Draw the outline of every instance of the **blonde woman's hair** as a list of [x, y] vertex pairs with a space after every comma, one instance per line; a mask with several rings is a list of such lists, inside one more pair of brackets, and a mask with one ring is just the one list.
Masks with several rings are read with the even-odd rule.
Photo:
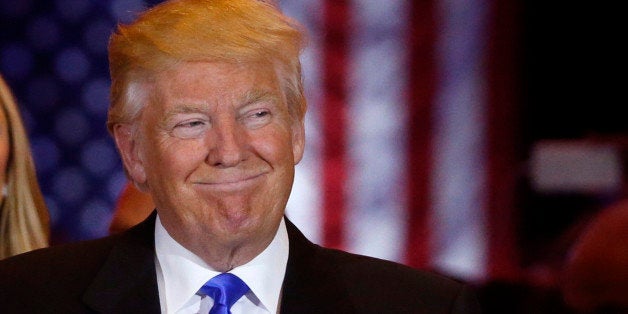
[[155, 75], [172, 68], [182, 62], [199, 61], [244, 63], [269, 62], [275, 66], [282, 90], [292, 116], [295, 120], [302, 121], [306, 110], [306, 102], [304, 97], [299, 56], [304, 46], [304, 33], [301, 26], [281, 13], [270, 1], [248, 0], [175, 0], [164, 2], [146, 11], [134, 23], [127, 25], [119, 25], [116, 32], [111, 36], [109, 44], [109, 54], [110, 72], [112, 81], [110, 106], [107, 125], [110, 132], [116, 124], [133, 122], [150, 99], [150, 84]]
[[23, 126], [18, 108], [9, 87], [0, 75], [0, 106], [6, 116], [9, 141], [9, 157], [6, 172], [6, 183], [7, 193], [0, 206], [0, 259], [35, 249], [48, 246], [50, 237], [48, 212], [38, 184], [34, 165], [27, 135]]

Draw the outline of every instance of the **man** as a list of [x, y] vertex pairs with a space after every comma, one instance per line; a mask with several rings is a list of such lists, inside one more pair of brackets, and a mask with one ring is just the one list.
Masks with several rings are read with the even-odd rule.
[[[299, 27], [266, 2], [251, 0], [180, 0], [163, 3], [146, 12], [132, 24], [120, 27], [111, 39], [109, 47], [112, 87], [108, 126], [115, 140], [128, 175], [138, 188], [151, 194], [157, 209], [146, 221], [126, 232], [112, 237], [38, 251], [5, 261], [0, 266], [0, 312], [113, 313], [206, 313], [222, 306], [224, 313], [468, 313], [476, 311], [474, 300], [464, 286], [453, 281], [393, 263], [322, 248], [311, 243], [283, 215], [293, 182], [294, 168], [303, 156], [305, 102], [302, 89], [299, 56], [304, 41]], [[228, 272], [229, 284], [245, 294], [230, 301], [223, 300], [229, 289], [214, 290], [214, 277], [223, 278]]]

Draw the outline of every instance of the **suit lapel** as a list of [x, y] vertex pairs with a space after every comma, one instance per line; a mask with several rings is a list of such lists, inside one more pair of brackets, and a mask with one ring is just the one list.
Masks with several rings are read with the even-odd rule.
[[[103, 313], [160, 313], [159, 299], [154, 260], [154, 227], [156, 211], [145, 221], [121, 235], [118, 244], [114, 247], [97, 275], [83, 296], [83, 301], [94, 310]], [[351, 300], [346, 284], [339, 279], [335, 271], [335, 267], [326, 256], [330, 253], [311, 242], [286, 218], [289, 241], [289, 257], [282, 292], [280, 313], [356, 313], [355, 306], [347, 300]]]
[[289, 241], [289, 258], [282, 290], [281, 305], [280, 309], [281, 313], [355, 313], [356, 309], [351, 303], [346, 284], [341, 281], [336, 274], [334, 266], [326, 256], [329, 252], [310, 242], [290, 221], [286, 219]]
[[83, 297], [83, 301], [95, 310], [102, 313], [160, 313], [159, 299], [154, 258], [154, 228], [156, 212], [152, 213], [145, 221], [121, 235], [118, 243], [112, 250], [100, 271], [86, 291]]

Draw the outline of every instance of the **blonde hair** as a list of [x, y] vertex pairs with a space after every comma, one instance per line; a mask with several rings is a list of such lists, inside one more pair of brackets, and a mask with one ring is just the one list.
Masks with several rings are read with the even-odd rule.
[[107, 126], [110, 132], [117, 123], [131, 123], [140, 113], [148, 98], [150, 79], [157, 74], [175, 66], [179, 63], [191, 61], [229, 62], [240, 63], [269, 62], [275, 66], [283, 93], [293, 118], [302, 121], [306, 110], [299, 57], [304, 45], [304, 33], [299, 25], [284, 15], [271, 3], [253, 0], [175, 0], [162, 3], [145, 12], [131, 25], [119, 25], [117, 31], [111, 36], [109, 44], [109, 59], [112, 82], [111, 97]]
[[50, 237], [48, 212], [38, 184], [34, 165], [31, 154], [29, 143], [14, 97], [4, 79], [0, 75], [0, 105], [6, 116], [10, 147], [9, 159], [6, 171], [6, 183], [7, 193], [0, 206], [0, 259], [35, 249], [48, 246]]

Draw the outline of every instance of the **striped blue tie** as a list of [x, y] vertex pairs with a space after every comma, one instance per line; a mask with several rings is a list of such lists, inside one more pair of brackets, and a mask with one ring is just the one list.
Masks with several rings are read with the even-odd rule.
[[221, 273], [208, 281], [203, 285], [199, 291], [199, 294], [209, 296], [214, 300], [214, 304], [208, 314], [231, 314], [230, 309], [233, 304], [251, 289], [238, 277], [230, 273]]

